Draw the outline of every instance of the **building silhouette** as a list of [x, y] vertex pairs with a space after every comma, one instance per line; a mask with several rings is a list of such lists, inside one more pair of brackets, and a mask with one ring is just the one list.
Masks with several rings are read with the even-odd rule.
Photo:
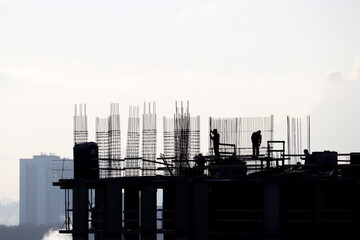
[[[302, 152], [302, 130], [300, 118], [288, 119], [288, 142], [274, 139], [274, 116], [265, 117], [209, 118], [209, 129], [216, 129], [220, 135], [216, 154], [209, 134], [209, 154], [201, 154], [200, 149], [200, 117], [191, 117], [188, 106], [178, 108], [176, 103], [174, 118], [163, 118], [164, 153], [158, 157], [150, 156], [150, 152], [156, 153], [156, 116], [142, 116], [147, 124], [143, 132], [143, 156], [139, 156], [140, 134], [140, 121], [137, 107], [129, 113], [128, 143], [126, 158], [102, 158], [103, 141], [75, 143], [74, 148], [74, 179], [60, 178], [52, 184], [65, 191], [65, 224], [59, 233], [72, 234], [73, 240], [88, 240], [91, 236], [96, 240], [145, 240], [183, 240], [252, 239], [256, 240], [311, 239], [359, 239], [360, 207], [360, 152], [340, 153], [333, 151]], [[261, 131], [262, 141], [258, 154], [251, 154], [252, 146], [251, 134], [255, 131]], [[310, 149], [310, 119], [308, 116], [307, 141], [307, 148]], [[149, 163], [132, 165], [125, 163], [137, 160]], [[74, 137], [78, 133], [74, 127]], [[125, 174], [134, 170], [135, 174]], [[106, 170], [106, 176], [101, 175]]]

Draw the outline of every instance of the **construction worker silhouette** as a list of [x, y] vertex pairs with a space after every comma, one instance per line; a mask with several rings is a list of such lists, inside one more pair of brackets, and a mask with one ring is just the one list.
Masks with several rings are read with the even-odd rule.
[[308, 164], [312, 164], [312, 156], [309, 152], [308, 149], [304, 149], [304, 157], [301, 157], [302, 160], [305, 160], [305, 165]]
[[260, 130], [257, 131], [252, 133], [251, 137], [252, 145], [253, 154], [254, 156], [258, 156], [259, 154], [259, 147], [261, 144], [262, 139], [261, 132]]
[[[210, 131], [210, 137], [212, 141], [213, 139], [213, 144], [214, 152], [215, 156], [220, 156], [219, 149], [219, 132], [218, 134], [217, 129], [213, 129], [213, 131]], [[211, 135], [212, 133], [213, 135], [213, 136]]]
[[204, 156], [200, 153], [198, 155], [194, 157], [195, 161], [197, 165], [197, 166], [194, 167], [195, 171], [198, 176], [200, 176], [204, 174], [204, 169], [206, 162], [206, 160]]

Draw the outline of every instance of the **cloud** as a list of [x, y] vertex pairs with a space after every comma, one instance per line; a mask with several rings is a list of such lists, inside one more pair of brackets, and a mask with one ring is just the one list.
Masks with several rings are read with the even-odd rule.
[[196, 9], [186, 9], [179, 14], [176, 20], [176, 25], [178, 26], [182, 26], [185, 22], [190, 21], [190, 20], [213, 15], [215, 12], [216, 6], [214, 1], [212, 1], [208, 3], [200, 8]]
[[0, 93], [3, 94], [10, 94], [14, 89], [15, 84], [16, 86], [16, 81], [12, 75], [5, 72], [0, 69]]
[[46, 233], [45, 233], [42, 239], [43, 240], [70, 240], [73, 238], [69, 235], [59, 234], [58, 230], [52, 229], [51, 229]]
[[331, 70], [331, 71], [327, 73], [326, 78], [327, 81], [332, 82], [353, 81], [352, 82], [356, 81], [360, 81], [360, 55], [359, 55], [355, 57], [355, 63], [353, 64], [351, 73], [347, 76], [349, 77], [344, 77], [343, 73], [339, 70]]
[[0, 6], [2, 4], [6, 4], [10, 2], [10, 0], [0, 0]]
[[350, 75], [348, 77], [349, 80], [352, 81], [360, 81], [360, 55], [359, 55], [355, 58], [355, 62], [352, 67], [352, 71]]
[[0, 6], [3, 5], [4, 6], [15, 2], [17, 0], [0, 0]]
[[7, 198], [2, 198], [0, 204], [0, 225], [11, 226], [15, 226], [19, 224], [19, 203], [17, 202], [13, 202], [11, 199]]
[[353, 140], [358, 138], [360, 134], [360, 127], [359, 123], [360, 119], [360, 113], [359, 109], [360, 97], [358, 93], [360, 86], [359, 72], [360, 70], [360, 55], [355, 58], [355, 62], [352, 67], [352, 72], [346, 77], [340, 70], [331, 70], [326, 76], [326, 81], [323, 82], [320, 92], [320, 99], [313, 104], [312, 111], [312, 136], [314, 136], [311, 141], [315, 144], [313, 149], [322, 150], [327, 149], [343, 152], [359, 151], [359, 146], [358, 142]]
[[344, 80], [343, 73], [342, 75], [341, 71], [337, 70], [332, 70], [328, 73], [327, 74], [326, 79], [331, 82], [340, 82]]

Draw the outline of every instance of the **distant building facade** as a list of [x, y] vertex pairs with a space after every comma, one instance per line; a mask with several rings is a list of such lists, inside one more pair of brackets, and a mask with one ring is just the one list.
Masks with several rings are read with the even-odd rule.
[[34, 156], [30, 159], [20, 159], [20, 224], [49, 225], [58, 225], [64, 223], [64, 191], [52, 186], [52, 182], [59, 181], [57, 180], [62, 178], [65, 179], [73, 178], [73, 161], [69, 159], [63, 159], [55, 155], [50, 155], [43, 154]]

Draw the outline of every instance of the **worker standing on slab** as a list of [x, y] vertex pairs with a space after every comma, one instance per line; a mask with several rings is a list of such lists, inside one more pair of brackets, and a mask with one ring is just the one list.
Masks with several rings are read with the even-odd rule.
[[[213, 131], [210, 130], [210, 137], [212, 141], [213, 139], [213, 144], [214, 152], [215, 156], [220, 156], [219, 149], [219, 132], [218, 134], [217, 129], [213, 129]], [[213, 137], [212, 135], [213, 133]]]
[[259, 147], [261, 144], [262, 139], [261, 132], [260, 130], [257, 131], [252, 133], [251, 138], [252, 144], [253, 156], [258, 156], [259, 154]]

